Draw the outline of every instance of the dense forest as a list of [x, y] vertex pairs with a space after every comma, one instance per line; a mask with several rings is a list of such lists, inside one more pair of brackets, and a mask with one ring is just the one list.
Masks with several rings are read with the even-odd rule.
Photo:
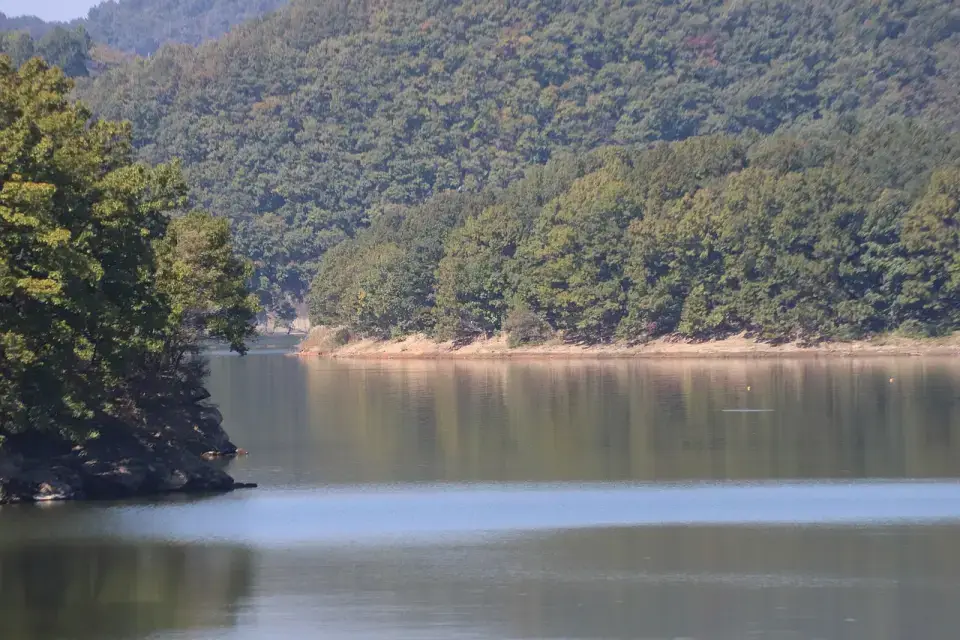
[[250, 273], [248, 263], [233, 254], [227, 221], [185, 208], [185, 186], [175, 164], [152, 167], [134, 161], [129, 125], [92, 119], [88, 109], [70, 100], [71, 82], [59, 71], [34, 58], [17, 71], [0, 55], [0, 453], [5, 440], [26, 433], [46, 433], [52, 438], [83, 442], [112, 427], [128, 431], [165, 429], [168, 419], [203, 394], [204, 363], [198, 355], [202, 339], [219, 339], [243, 353], [258, 307], [246, 288]]
[[557, 157], [504, 190], [440, 196], [398, 215], [380, 215], [369, 229], [327, 253], [313, 287], [310, 310], [317, 323], [345, 326], [359, 335], [385, 337], [419, 331], [444, 339], [468, 339], [507, 330], [515, 343], [539, 342], [558, 334], [577, 342], [639, 341], [670, 334], [703, 339], [743, 332], [768, 340], [849, 339], [896, 330], [919, 337], [960, 328], [960, 137], [903, 121], [858, 129], [845, 122], [765, 137], [701, 136], [640, 150], [609, 146], [586, 156]]
[[[434, 207], [446, 207], [444, 192], [473, 193], [509, 187], [529, 170], [563, 153], [580, 154], [609, 145], [631, 148], [707, 135], [747, 136], [806, 131], [821, 121], [852, 129], [872, 128], [905, 117], [948, 132], [957, 128], [960, 78], [960, 8], [954, 3], [922, 1], [723, 0], [606, 2], [567, 0], [474, 1], [394, 0], [378, 3], [343, 0], [295, 0], [291, 5], [201, 47], [166, 47], [151, 58], [111, 70], [83, 88], [82, 95], [100, 115], [132, 120], [140, 157], [154, 163], [181, 157], [194, 203], [232, 220], [241, 250], [255, 262], [261, 301], [275, 312], [304, 296], [326, 252], [380, 219], [404, 218], [406, 209], [440, 196]], [[602, 320], [604, 337], [614, 319]]]
[[286, 4], [286, 0], [108, 0], [91, 8], [87, 17], [65, 23], [47, 22], [31, 16], [8, 17], [0, 12], [0, 31], [19, 31], [28, 33], [33, 39], [40, 39], [58, 27], [73, 30], [82, 27], [97, 42], [116, 50], [143, 55], [152, 54], [165, 43], [196, 44], [222, 36], [234, 26], [268, 13]]
[[15, 67], [21, 66], [33, 57], [40, 57], [50, 64], [59, 67], [67, 76], [75, 78], [89, 75], [90, 55], [92, 40], [82, 28], [71, 30], [61, 27], [56, 27], [35, 38], [25, 31], [0, 32], [0, 54], [7, 54]]

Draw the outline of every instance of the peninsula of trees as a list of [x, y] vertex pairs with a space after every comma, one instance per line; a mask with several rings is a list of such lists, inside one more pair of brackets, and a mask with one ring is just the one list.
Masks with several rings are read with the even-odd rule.
[[488, 336], [507, 328], [519, 342], [541, 341], [557, 332], [576, 342], [642, 341], [671, 333], [702, 340], [744, 332], [765, 340], [847, 340], [897, 330], [916, 336], [942, 334], [960, 328], [960, 138], [904, 123], [853, 131], [828, 126], [798, 138], [785, 134], [748, 141], [727, 136], [697, 137], [638, 151], [611, 146], [586, 156], [557, 157], [504, 190], [443, 196], [398, 215], [381, 215], [367, 231], [327, 252], [311, 294], [312, 316], [321, 324], [346, 326], [357, 335], [384, 337], [423, 332], [444, 340]]
[[241, 353], [252, 332], [257, 303], [248, 292], [249, 265], [233, 253], [227, 221], [186, 209], [186, 189], [176, 164], [150, 166], [134, 161], [129, 125], [93, 119], [85, 107], [70, 100], [71, 82], [58, 70], [35, 58], [16, 71], [7, 57], [0, 56], [0, 502], [88, 497], [118, 497], [156, 491], [231, 488], [233, 479], [202, 461], [200, 456], [229, 455], [237, 451], [220, 427], [218, 412], [206, 402], [201, 340], [222, 340]]

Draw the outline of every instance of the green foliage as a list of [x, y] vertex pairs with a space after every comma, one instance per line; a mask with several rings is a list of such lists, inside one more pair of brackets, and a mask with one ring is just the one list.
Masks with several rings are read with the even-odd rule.
[[566, 336], [589, 340], [611, 338], [623, 314], [626, 298], [623, 268], [627, 257], [626, 228], [633, 211], [625, 169], [616, 164], [614, 168], [607, 166], [575, 181], [566, 193], [545, 205], [528, 238], [520, 246], [517, 257], [523, 275], [518, 282], [519, 295], [537, 312], [542, 314], [552, 326], [563, 331]]
[[926, 191], [905, 214], [902, 225], [902, 246], [911, 259], [905, 263], [906, 277], [901, 286], [896, 305], [916, 332], [921, 326], [925, 332], [934, 334], [954, 330], [960, 320], [960, 167], [951, 167], [936, 171], [932, 177]]
[[415, 281], [416, 276], [412, 253], [403, 250], [394, 243], [373, 245], [364, 255], [364, 267], [358, 275], [356, 294], [353, 306], [354, 314], [351, 324], [360, 334], [386, 337], [395, 332], [408, 332], [418, 328], [418, 316], [422, 311], [424, 304]]
[[153, 405], [195, 388], [203, 366], [194, 358], [201, 337], [225, 338], [242, 351], [252, 312], [243, 286], [247, 270], [231, 253], [226, 223], [193, 213], [170, 224], [167, 213], [182, 207], [186, 190], [177, 165], [150, 167], [134, 162], [128, 125], [91, 119], [89, 111], [68, 99], [72, 86], [62, 72], [35, 58], [15, 72], [6, 57], [0, 56], [0, 433], [12, 433], [32, 429], [55, 430], [76, 439], [94, 432], [100, 419], [107, 415], [133, 423]]
[[649, 216], [631, 229], [636, 243], [632, 256], [631, 281], [638, 283], [632, 292], [630, 310], [636, 324], [655, 323], [657, 333], [676, 331], [692, 337], [711, 337], [731, 331], [749, 331], [770, 339], [791, 338], [810, 339], [835, 335], [838, 325], [858, 327], [873, 314], [863, 307], [856, 282], [845, 282], [843, 276], [857, 274], [859, 246], [858, 232], [867, 202], [858, 202], [844, 192], [841, 172], [835, 168], [783, 173], [752, 167], [676, 201], [662, 212]]
[[369, 230], [356, 239], [344, 242], [329, 251], [314, 282], [309, 299], [311, 317], [316, 323], [330, 325], [347, 325], [359, 335], [386, 337], [395, 334], [432, 331], [436, 321], [434, 313], [437, 263], [443, 258], [445, 237], [467, 218], [480, 212], [489, 199], [484, 195], [448, 193], [439, 196], [424, 205], [408, 210], [395, 207], [386, 208], [378, 214]]
[[[380, 222], [329, 253], [314, 284], [314, 321], [345, 325], [380, 336], [432, 329], [436, 337], [461, 339], [506, 330], [515, 344], [542, 340], [558, 331], [570, 341], [644, 340], [669, 334], [704, 340], [742, 332], [771, 341], [849, 339], [893, 330], [931, 335], [960, 329], [960, 168], [959, 135], [931, 135], [928, 128], [905, 122], [857, 131], [814, 129], [807, 138], [787, 135], [743, 139], [712, 135], [644, 149], [604, 148], [574, 164], [551, 162], [504, 190], [491, 190], [467, 211], [442, 218], [448, 226], [441, 255], [423, 254], [436, 264], [432, 281], [423, 263], [411, 268], [406, 261], [422, 236], [401, 231], [421, 227], [432, 203], [403, 212], [402, 221], [385, 226]], [[893, 175], [882, 158], [890, 141], [911, 139], [894, 152], [905, 171]], [[370, 307], [377, 312], [366, 316], [355, 310]], [[428, 308], [436, 323], [423, 322]]]
[[60, 27], [54, 27], [36, 40], [25, 31], [0, 32], [0, 54], [7, 54], [12, 60], [14, 65], [19, 67], [35, 56], [41, 57], [50, 64], [61, 68], [68, 77], [79, 77], [88, 75], [87, 63], [92, 42], [89, 36], [82, 27], [70, 30]]
[[525, 179], [517, 182], [497, 197], [498, 202], [486, 207], [477, 215], [461, 215], [467, 222], [448, 236], [436, 275], [436, 333], [440, 338], [461, 339], [483, 335], [488, 336], [499, 329], [510, 306], [507, 298], [525, 276], [517, 266], [515, 258], [518, 249], [533, 227], [544, 203], [560, 195], [596, 161], [561, 154], [543, 167], [535, 166], [529, 170]]
[[[475, 192], [506, 187], [562, 151], [581, 155], [606, 145], [630, 147], [653, 143], [722, 134], [778, 135], [766, 149], [753, 148], [755, 167], [786, 173], [841, 160], [862, 180], [911, 193], [922, 185], [923, 167], [942, 166], [950, 151], [942, 145], [926, 157], [911, 152], [918, 142], [897, 122], [906, 116], [934, 123], [933, 138], [960, 125], [955, 106], [960, 100], [958, 9], [951, 3], [784, 0], [737, 2], [710, 0], [681, 4], [649, 0], [616, 2], [393, 0], [377, 3], [331, 0], [295, 0], [289, 6], [198, 48], [164, 47], [147, 61], [130, 62], [99, 77], [81, 91], [100, 115], [133, 121], [140, 157], [155, 163], [182, 156], [194, 204], [232, 219], [242, 251], [254, 261], [262, 304], [272, 310], [303, 297], [327, 250], [374, 222], [379, 212], [393, 206], [414, 207], [445, 191]], [[477, 308], [460, 308], [465, 315], [437, 318], [447, 332], [485, 333], [504, 312], [502, 300], [482, 292], [501, 285], [469, 272], [472, 254], [457, 255], [462, 265], [446, 264], [441, 278], [477, 292]], [[625, 309], [604, 278], [604, 308], [593, 312], [591, 299], [581, 295], [593, 277], [582, 263], [568, 309], [543, 309], [573, 331], [609, 333]], [[676, 180], [656, 180], [663, 191], [648, 198], [666, 200], [699, 179], [695, 172], [680, 171]], [[531, 262], [541, 278], [556, 266], [549, 240], [542, 236]], [[890, 143], [879, 153], [865, 153], [864, 127]], [[622, 248], [599, 260], [596, 270], [620, 269]], [[570, 250], [581, 245], [574, 235], [590, 232], [569, 220]], [[717, 154], [720, 168], [738, 158]], [[842, 137], [857, 144], [834, 145]]]
[[510, 275], [506, 267], [512, 260], [524, 231], [522, 223], [501, 206], [486, 208], [481, 215], [468, 220], [464, 226], [456, 230], [448, 242], [445, 254], [439, 263], [437, 273], [437, 332], [440, 337], [454, 339], [491, 335], [502, 322], [508, 306], [504, 294], [510, 290]]
[[231, 246], [229, 226], [227, 220], [214, 218], [203, 212], [193, 212], [170, 221], [165, 236], [157, 245], [157, 281], [159, 289], [166, 297], [172, 312], [170, 319], [173, 330], [178, 331], [177, 340], [183, 344], [197, 344], [203, 337], [225, 342], [234, 350], [242, 353], [246, 351], [245, 342], [255, 335], [254, 322], [260, 306], [247, 288], [252, 272], [252, 266], [235, 255]]
[[503, 327], [508, 336], [508, 344], [512, 349], [524, 345], [532, 345], [541, 344], [550, 338], [553, 333], [548, 323], [533, 311], [524, 303], [520, 302], [514, 306], [504, 320]]

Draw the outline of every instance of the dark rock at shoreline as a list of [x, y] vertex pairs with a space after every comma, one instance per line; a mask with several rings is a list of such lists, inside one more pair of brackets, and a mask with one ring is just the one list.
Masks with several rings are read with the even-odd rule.
[[212, 461], [235, 457], [238, 451], [220, 425], [220, 413], [211, 407], [196, 404], [169, 416], [163, 426], [142, 425], [136, 428], [121, 424], [104, 425], [98, 437], [79, 444], [68, 443], [58, 438], [35, 434], [9, 435], [0, 450], [0, 504], [68, 500], [109, 500], [176, 492], [219, 492], [252, 487], [245, 483], [238, 483]]

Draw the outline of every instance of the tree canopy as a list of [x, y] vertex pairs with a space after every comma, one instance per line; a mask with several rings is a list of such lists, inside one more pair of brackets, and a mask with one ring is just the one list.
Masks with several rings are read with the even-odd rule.
[[6, 33], [0, 32], [0, 54], [7, 54], [15, 66], [22, 65], [35, 56], [40, 57], [50, 64], [61, 68], [66, 75], [72, 77], [88, 76], [88, 63], [92, 41], [82, 26], [71, 30], [60, 27], [56, 27], [35, 38], [26, 31], [13, 31]]
[[[898, 330], [913, 335], [937, 335], [960, 329], [960, 135], [946, 136], [909, 121], [847, 132], [842, 128], [748, 139], [722, 135], [697, 137], [647, 148], [607, 147], [579, 160], [558, 157], [505, 189], [490, 189], [476, 196], [439, 197], [406, 211], [398, 225], [386, 217], [325, 255], [311, 294], [311, 314], [316, 323], [347, 326], [357, 334], [385, 337], [419, 330], [447, 340], [486, 336], [505, 329], [534, 341], [556, 334], [577, 342], [639, 341], [670, 334], [705, 340], [743, 332], [767, 340], [849, 339]], [[896, 145], [896, 156], [880, 160]]]
[[[718, 134], [737, 136], [816, 129], [817, 123], [832, 122], [841, 130], [909, 118], [933, 124], [940, 132], [956, 130], [960, 80], [960, 10], [956, 4], [920, 1], [725, 0], [604, 2], [571, 0], [518, 1], [392, 0], [376, 3], [347, 0], [294, 0], [290, 5], [198, 47], [164, 47], [147, 61], [134, 61], [111, 70], [82, 88], [82, 95], [99, 115], [133, 121], [139, 157], [157, 164], [181, 156], [193, 203], [232, 220], [241, 250], [255, 262], [257, 287], [266, 306], [276, 309], [303, 296], [325, 252], [396, 207], [416, 206], [445, 191], [477, 193], [488, 187], [503, 188], [522, 177], [530, 165], [543, 164], [561, 152], [584, 153], [608, 145], [630, 147]], [[579, 234], [614, 232], [598, 209], [595, 222], [573, 220], [570, 212], [589, 192], [615, 199], [613, 176], [594, 176], [556, 210], [553, 223], [564, 225], [575, 245]], [[549, 258], [550, 245], [532, 248], [538, 273], [564, 268]], [[896, 149], [860, 161], [894, 162]], [[624, 257], [605, 253], [590, 259], [619, 262]], [[608, 323], [583, 317], [574, 324]]]
[[150, 166], [134, 161], [129, 124], [92, 119], [88, 109], [70, 100], [71, 82], [58, 70], [35, 58], [16, 71], [6, 56], [0, 56], [0, 436], [38, 428], [81, 439], [107, 416], [135, 424], [158, 405], [193, 393], [202, 381], [202, 367], [195, 357], [202, 337], [223, 338], [242, 353], [258, 307], [246, 291], [247, 265], [230, 250], [226, 222], [198, 213], [170, 218], [184, 208], [186, 190], [177, 164]]

